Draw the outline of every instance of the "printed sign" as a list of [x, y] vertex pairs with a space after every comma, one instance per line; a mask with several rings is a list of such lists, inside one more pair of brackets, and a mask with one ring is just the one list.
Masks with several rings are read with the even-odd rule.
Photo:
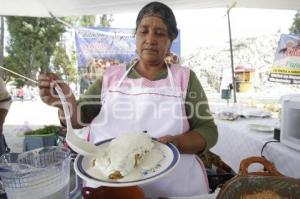
[[300, 84], [300, 36], [284, 34], [282, 34], [279, 41], [277, 50], [275, 56], [273, 65], [271, 69], [271, 72], [269, 76], [269, 81], [276, 82], [286, 83], [291, 84]]
[[[96, 29], [92, 28], [79, 28], [75, 30], [75, 38], [77, 54], [78, 66], [80, 68], [88, 67], [87, 66], [91, 60], [99, 60], [115, 64], [122, 63], [128, 63], [132, 61], [136, 57], [135, 30], [133, 29], [100, 28]], [[174, 42], [171, 48], [171, 52], [175, 53], [178, 56], [180, 56], [180, 33]]]

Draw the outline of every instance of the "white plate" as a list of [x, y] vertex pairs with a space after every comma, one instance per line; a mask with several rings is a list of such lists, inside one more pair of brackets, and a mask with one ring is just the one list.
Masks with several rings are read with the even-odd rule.
[[[112, 180], [98, 173], [97, 176], [94, 175], [88, 170], [93, 167], [93, 163], [94, 157], [90, 157], [79, 155], [78, 154], [76, 158], [74, 163], [74, 167], [76, 174], [86, 181], [94, 184], [99, 186], [122, 187], [129, 186], [133, 186], [148, 183], [157, 180], [164, 176], [173, 170], [177, 165], [179, 161], [180, 157], [179, 151], [177, 149], [173, 144], [163, 144], [157, 141], [153, 140], [154, 144], [154, 151], [158, 151], [163, 154], [163, 159], [153, 168], [146, 170], [140, 167], [135, 168], [133, 172], [139, 175], [134, 175], [134, 178], [130, 177], [126, 176], [119, 180]], [[109, 143], [113, 139], [109, 139], [96, 144], [99, 147], [105, 149]]]
[[272, 132], [274, 131], [274, 127], [266, 125], [258, 124], [249, 124], [250, 129], [257, 131], [266, 132]]

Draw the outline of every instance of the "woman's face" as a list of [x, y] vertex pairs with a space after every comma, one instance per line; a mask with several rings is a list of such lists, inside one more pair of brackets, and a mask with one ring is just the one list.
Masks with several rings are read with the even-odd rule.
[[145, 16], [141, 21], [137, 29], [136, 36], [136, 44], [137, 52], [142, 62], [152, 65], [157, 65], [164, 62], [165, 57], [169, 51], [171, 43], [171, 41], [168, 35], [168, 31], [166, 26], [163, 22], [161, 18], [156, 16]]

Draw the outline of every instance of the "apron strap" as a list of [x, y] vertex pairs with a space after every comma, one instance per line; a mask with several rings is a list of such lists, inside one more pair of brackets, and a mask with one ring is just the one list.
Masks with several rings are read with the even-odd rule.
[[[176, 92], [174, 79], [172, 73], [170, 69], [170, 65], [169, 64], [165, 62], [165, 63], [167, 67], [167, 74], [168, 72], [167, 78], [169, 79], [171, 87], [174, 92], [175, 90]], [[117, 85], [117, 88], [119, 88], [124, 80], [127, 76], [132, 68], [136, 65], [137, 61], [133, 63], [126, 71], [119, 81]]]
[[117, 85], [117, 88], [119, 88], [124, 80], [127, 76], [130, 71], [137, 62], [134, 63], [130, 66], [128, 70], [126, 70], [125, 74], [122, 76]]
[[165, 62], [167, 66], [168, 76], [170, 83], [171, 86], [173, 91], [176, 91], [175, 87], [175, 83], [172, 73], [170, 69], [170, 65], [169, 64]]

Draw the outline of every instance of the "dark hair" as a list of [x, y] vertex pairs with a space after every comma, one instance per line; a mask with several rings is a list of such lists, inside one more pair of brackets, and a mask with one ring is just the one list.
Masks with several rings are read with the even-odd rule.
[[178, 32], [177, 25], [175, 17], [171, 8], [164, 4], [159, 2], [151, 2], [143, 7], [140, 11], [137, 17], [136, 22], [136, 31], [144, 16], [159, 16], [163, 21], [167, 27], [168, 31], [168, 35], [172, 42], [176, 38], [178, 34]]

